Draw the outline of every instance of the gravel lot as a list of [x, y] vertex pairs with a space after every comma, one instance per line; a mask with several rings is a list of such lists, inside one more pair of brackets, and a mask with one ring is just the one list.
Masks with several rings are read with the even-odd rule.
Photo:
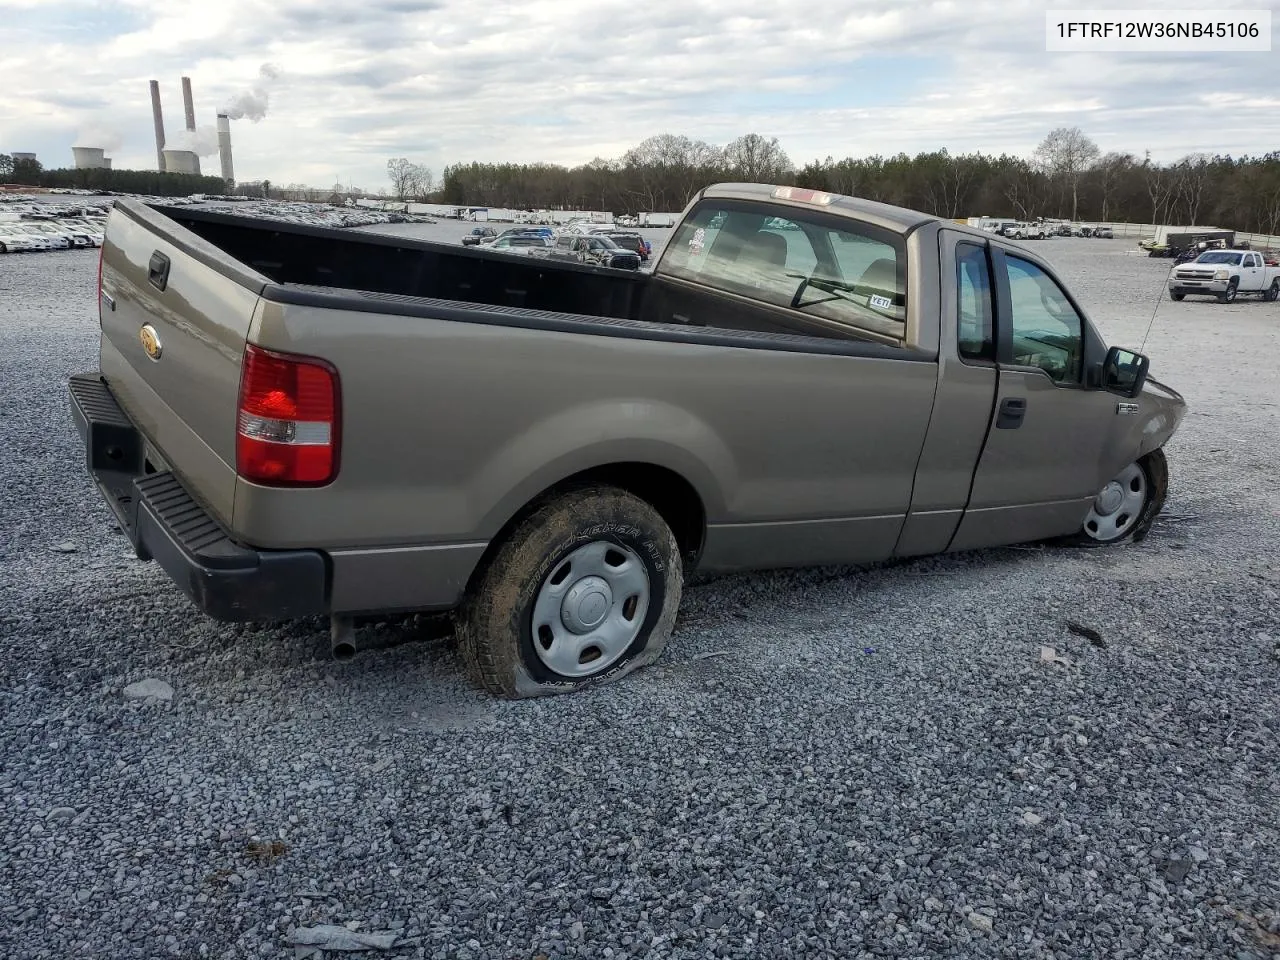
[[[779, 957], [1280, 958], [1280, 500], [1276, 464], [1280, 304], [1167, 301], [1160, 287], [1169, 263], [1128, 255], [1132, 242], [1057, 239], [1043, 242], [1112, 341], [1139, 346], [1157, 299], [1160, 309], [1147, 345], [1155, 374], [1187, 395], [1191, 411], [1169, 451], [1173, 482], [1166, 517], [1143, 544], [1102, 551], [1001, 549], [860, 571], [822, 570], [736, 577], [691, 587], [677, 634], [660, 664], [606, 691], [520, 703], [493, 702], [465, 686], [447, 639], [427, 621], [397, 621], [365, 631], [375, 648], [348, 665], [328, 662], [324, 623], [232, 628], [203, 620], [155, 566], [135, 561], [88, 480], [67, 407], [65, 377], [96, 366], [95, 250], [0, 257], [0, 630], [7, 642], [0, 678], [0, 957], [291, 957], [294, 928], [338, 923], [397, 934], [396, 946], [363, 957]], [[172, 700], [129, 699], [123, 688], [150, 677], [172, 685]], [[1073, 665], [1039, 663], [1041, 644], [1054, 645]], [[1099, 646], [1067, 629], [1069, 619], [1100, 632]]]

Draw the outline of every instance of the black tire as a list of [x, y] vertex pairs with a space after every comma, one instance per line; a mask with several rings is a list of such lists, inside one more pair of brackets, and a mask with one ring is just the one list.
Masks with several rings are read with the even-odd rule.
[[1217, 296], [1220, 303], [1230, 303], [1234, 301], [1236, 297], [1238, 285], [1238, 279], [1232, 278], [1228, 283], [1227, 289], [1222, 293]]
[[1263, 300], [1271, 302], [1280, 301], [1280, 278], [1276, 278], [1271, 285], [1263, 294]]
[[1183, 301], [1185, 298], [1185, 293], [1170, 290], [1170, 296], [1173, 301]]
[[[679, 546], [670, 528], [650, 504], [616, 487], [594, 485], [566, 491], [542, 503], [514, 528], [477, 573], [456, 619], [458, 647], [464, 667], [474, 682], [492, 694], [513, 699], [570, 692], [611, 682], [657, 660], [671, 635], [683, 591], [683, 566]], [[649, 603], [638, 633], [620, 657], [588, 676], [572, 677], [552, 671], [534, 651], [533, 608], [542, 584], [562, 567], [564, 560], [579, 547], [597, 541], [618, 543], [641, 560], [648, 578]]]
[[1164, 507], [1168, 484], [1168, 462], [1163, 450], [1158, 448], [1137, 461], [1137, 465], [1142, 469], [1146, 482], [1146, 496], [1139, 513], [1138, 520], [1121, 535], [1111, 540], [1099, 540], [1089, 534], [1083, 527], [1076, 533], [1060, 539], [1059, 543], [1065, 546], [1090, 547], [1094, 548], [1114, 546], [1129, 541], [1137, 543], [1145, 539], [1153, 523]]

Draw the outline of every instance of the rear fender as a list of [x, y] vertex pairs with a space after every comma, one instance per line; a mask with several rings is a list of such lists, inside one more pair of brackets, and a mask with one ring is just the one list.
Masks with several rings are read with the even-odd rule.
[[[614, 463], [641, 462], [668, 469], [684, 478], [701, 498], [707, 521], [714, 522], [725, 514], [725, 504], [736, 486], [738, 470], [731, 451], [710, 426], [676, 406], [650, 400], [613, 400], [567, 408], [513, 437], [510, 442], [494, 452], [471, 485], [474, 514], [482, 516], [478, 533], [490, 539], [521, 509], [545, 491], [575, 474]], [[620, 425], [625, 425], [625, 435], [617, 436]]]

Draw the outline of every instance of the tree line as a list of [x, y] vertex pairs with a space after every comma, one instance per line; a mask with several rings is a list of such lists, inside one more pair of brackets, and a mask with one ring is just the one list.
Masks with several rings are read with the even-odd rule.
[[227, 183], [220, 177], [173, 173], [163, 173], [159, 171], [97, 168], [72, 168], [44, 169], [38, 160], [15, 160], [9, 155], [0, 153], [0, 182], [26, 186], [96, 190], [157, 196], [187, 196], [193, 194], [222, 195], [227, 192]]
[[797, 185], [891, 203], [950, 218], [985, 215], [1031, 220], [1042, 217], [1108, 222], [1208, 224], [1261, 233], [1280, 234], [1280, 151], [1254, 156], [1189, 154], [1174, 162], [1159, 163], [1130, 152], [1103, 153], [1078, 127], [1052, 130], [1029, 157], [977, 152], [954, 154], [944, 148], [924, 153], [817, 159], [797, 168], [776, 139], [750, 133], [722, 147], [685, 136], [666, 134], [650, 137], [615, 159], [599, 158], [575, 167], [544, 163], [457, 163], [444, 168], [438, 189], [428, 197], [440, 203], [522, 209], [600, 209], [620, 213], [680, 211], [697, 191], [714, 182], [741, 181]]

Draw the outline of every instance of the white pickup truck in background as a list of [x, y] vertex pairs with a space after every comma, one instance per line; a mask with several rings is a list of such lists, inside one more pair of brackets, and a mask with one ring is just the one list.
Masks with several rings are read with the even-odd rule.
[[1220, 302], [1227, 303], [1234, 301], [1238, 293], [1253, 293], [1268, 301], [1280, 300], [1280, 266], [1270, 266], [1259, 252], [1237, 249], [1206, 251], [1195, 260], [1175, 267], [1170, 273], [1168, 284], [1171, 300], [1180, 301], [1187, 295], [1215, 295]]

